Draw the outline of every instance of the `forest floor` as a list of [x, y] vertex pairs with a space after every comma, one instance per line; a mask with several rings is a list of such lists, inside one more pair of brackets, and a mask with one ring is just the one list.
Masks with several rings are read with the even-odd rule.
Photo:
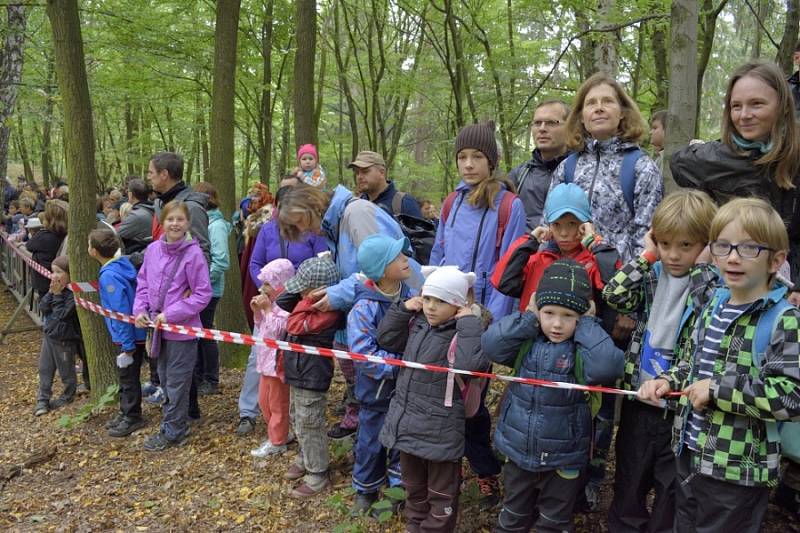
[[[33, 416], [40, 336], [39, 332], [11, 335], [0, 348], [0, 531], [233, 531], [328, 532], [337, 530], [352, 532], [403, 531], [401, 519], [394, 518], [383, 524], [365, 519], [350, 519], [346, 510], [352, 502], [346, 454], [342, 446], [332, 446], [335, 461], [332, 467], [333, 491], [310, 501], [296, 501], [287, 496], [292, 486], [281, 477], [297, 452], [295, 444], [286, 455], [255, 461], [248, 452], [265, 438], [264, 424], [260, 420], [254, 435], [237, 437], [233, 431], [238, 420], [236, 405], [243, 371], [226, 369], [221, 370], [221, 395], [201, 397], [202, 423], [193, 427], [187, 446], [154, 454], [142, 450], [143, 440], [158, 428], [159, 408], [144, 404], [149, 426], [126, 439], [109, 438], [103, 426], [116, 408], [111, 406], [70, 430], [61, 428], [56, 421], [64, 414], [75, 414], [89, 399], [85, 395], [61, 410], [37, 418]], [[462, 498], [458, 532], [490, 532], [498, 511], [479, 512], [475, 482], [469, 479]], [[601, 511], [576, 516], [578, 532], [604, 532], [611, 487], [609, 481], [603, 486]], [[800, 531], [798, 526], [771, 506], [764, 532]], [[6, 290], [0, 291], [0, 323], [5, 323], [13, 310], [14, 300]], [[8, 479], [12, 468], [38, 452], [50, 457]], [[338, 374], [330, 398], [341, 399], [343, 384]], [[490, 411], [501, 395], [498, 388], [490, 392]], [[331, 401], [328, 419], [333, 422], [332, 408], [336, 401]], [[54, 397], [58, 394], [60, 385], [55, 386]]]

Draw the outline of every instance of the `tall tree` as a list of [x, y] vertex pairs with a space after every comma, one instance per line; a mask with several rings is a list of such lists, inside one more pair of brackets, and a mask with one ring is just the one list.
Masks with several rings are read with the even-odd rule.
[[[693, 136], [699, 136], [699, 118], [702, 100], [702, 89], [705, 73], [711, 58], [711, 54], [716, 30], [717, 18], [729, 0], [719, 0], [719, 2], [715, 7], [714, 0], [702, 0], [702, 16], [700, 20], [701, 37], [699, 45], [699, 58], [697, 61], [695, 123], [695, 130]], [[673, 48], [672, 54], [676, 53]]]
[[[4, 46], [0, 53], [0, 177], [5, 177], [7, 172], [8, 156], [11, 118], [14, 112], [17, 98], [18, 86], [21, 81], [24, 57], [23, 48], [27, 18], [24, 4], [12, 4], [7, 4], [7, 26]], [[0, 190], [0, 195], [4, 194]]]
[[[211, 180], [217, 188], [221, 203], [220, 207], [226, 219], [230, 218], [236, 207], [236, 197], [234, 158], [234, 99], [238, 29], [240, 10], [240, 0], [218, 0], [216, 10], [215, 46], [210, 136]], [[225, 284], [226, 288], [216, 314], [216, 323], [219, 328], [231, 331], [239, 331], [247, 324], [241, 299], [241, 281], [240, 272], [236, 265], [236, 261], [232, 261], [232, 266], [226, 274]], [[222, 359], [227, 364], [236, 364], [235, 355], [241, 352], [233, 345], [225, 343], [220, 346]], [[228, 244], [230, 257], [237, 258], [235, 240], [231, 237]]]
[[295, 5], [295, 27], [298, 28], [297, 35], [297, 45], [295, 54], [293, 88], [294, 98], [294, 110], [295, 142], [297, 146], [307, 143], [317, 144], [317, 134], [314, 121], [315, 112], [314, 83], [317, 25], [316, 16], [316, 0], [296, 0]]
[[793, 62], [792, 57], [798, 38], [798, 33], [800, 29], [800, 0], [786, 0], [786, 8], [787, 8], [783, 34], [775, 60], [787, 75], [791, 74], [793, 69]]
[[[594, 55], [595, 71], [600, 71], [605, 72], [612, 76], [616, 76], [618, 64], [618, 56], [616, 44], [621, 40], [619, 35], [615, 32], [609, 32], [607, 33], [601, 33], [594, 49]], [[599, 29], [603, 30], [613, 25], [613, 17], [615, 4], [615, 0], [599, 0], [598, 11], [598, 17], [600, 22]]]
[[[85, 281], [97, 279], [99, 265], [85, 252], [89, 231], [95, 227], [95, 191], [97, 180], [95, 161], [95, 144], [91, 103], [88, 86], [77, 0], [47, 0], [47, 13], [52, 29], [56, 72], [61, 99], [62, 112], [64, 119], [63, 133], [67, 174], [70, 179], [69, 232], [68, 252], [70, 260], [70, 271], [75, 281]], [[92, 386], [92, 396], [97, 399], [117, 378], [112, 356], [114, 349], [102, 318], [98, 315], [78, 307], [78, 314], [84, 341]]]
[[669, 96], [668, 127], [666, 133], [665, 147], [663, 157], [665, 162], [663, 166], [665, 193], [675, 190], [677, 186], [672, 178], [668, 163], [672, 152], [689, 141], [694, 136], [696, 116], [695, 111], [697, 99], [697, 23], [698, 19], [697, 2], [693, 0], [673, 0], [671, 9], [670, 68], [671, 74]]

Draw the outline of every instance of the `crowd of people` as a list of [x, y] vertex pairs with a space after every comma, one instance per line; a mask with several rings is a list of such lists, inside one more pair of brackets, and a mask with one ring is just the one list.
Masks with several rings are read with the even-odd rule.
[[[616, 395], [509, 384], [494, 418], [486, 407], [486, 380], [377, 363], [328, 358], [254, 345], [242, 378], [235, 433], [253, 436], [262, 417], [267, 431], [251, 455], [279, 458], [296, 439], [300, 450], [283, 474], [294, 498], [313, 498], [331, 488], [329, 440], [353, 438], [353, 514], [377, 516], [376, 502], [386, 487], [404, 487], [405, 498], [387, 492], [394, 512], [402, 511], [410, 533], [455, 530], [465, 457], [477, 479], [482, 509], [499, 507], [495, 531], [572, 531], [575, 512], [597, 508], [612, 439], [616, 437], [613, 499], [607, 516], [610, 531], [759, 531], [770, 496], [796, 518], [800, 507], [800, 406], [800, 293], [790, 281], [800, 279], [800, 140], [791, 90], [776, 64], [755, 62], [743, 65], [731, 76], [725, 97], [720, 141], [695, 141], [662, 160], [667, 114], [650, 116], [651, 154], [641, 147], [649, 126], [622, 85], [605, 73], [594, 74], [580, 86], [573, 101], [545, 100], [534, 109], [530, 128], [536, 147], [529, 160], [502, 176], [493, 122], [465, 125], [453, 144], [460, 182], [440, 206], [398, 190], [380, 153], [362, 150], [350, 164], [357, 192], [332, 183], [313, 144], [299, 146], [296, 168], [282, 176], [274, 195], [264, 184], [255, 184], [228, 222], [220, 211], [217, 192], [211, 183], [186, 184], [181, 155], [164, 151], [151, 156], [146, 181], [135, 177], [98, 198], [98, 228], [90, 233], [87, 252], [100, 263], [99, 292], [103, 307], [136, 316], [135, 325], [106, 319], [107, 329], [119, 351], [120, 410], [106, 425], [109, 436], [123, 438], [146, 426], [141, 401], [163, 403], [160, 427], [144, 441], [145, 450], [156, 452], [184, 445], [201, 414], [198, 396], [219, 393], [219, 355], [216, 342], [152, 328], [161, 323], [213, 327], [216, 307], [225, 290], [225, 273], [238, 258], [246, 316], [256, 336], [452, 368], [485, 371], [497, 363], [521, 377], [590, 385], [618, 386], [637, 395], [623, 398], [614, 434]], [[35, 415], [42, 415], [73, 400], [76, 389], [75, 361], [82, 351], [64, 248], [69, 188], [60, 183], [46, 196], [29, 183], [6, 185], [6, 231], [53, 274], [51, 281], [34, 274], [44, 325]], [[343, 399], [328, 396], [337, 365], [347, 384]], [[680, 189], [665, 196], [662, 172], [668, 163]], [[56, 370], [65, 384], [60, 398], [50, 400]], [[326, 427], [327, 402], [336, 401], [337, 423]], [[230, 232], [235, 233], [237, 258], [228, 256]], [[141, 384], [140, 371], [148, 360], [149, 380]]]

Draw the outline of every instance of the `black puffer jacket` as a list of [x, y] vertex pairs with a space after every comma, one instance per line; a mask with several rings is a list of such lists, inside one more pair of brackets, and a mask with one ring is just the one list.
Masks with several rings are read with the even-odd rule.
[[39, 309], [44, 317], [43, 333], [49, 338], [61, 342], [76, 342], [81, 340], [81, 334], [73, 294], [70, 290], [66, 289], [59, 294], [55, 294], [48, 292], [41, 299], [39, 303]]
[[[26, 249], [31, 252], [33, 260], [50, 270], [52, 266], [52, 262], [56, 257], [63, 241], [66, 235], [55, 233], [47, 229], [40, 229], [26, 244]], [[32, 286], [37, 293], [42, 296], [48, 291], [50, 282], [48, 279], [34, 271], [32, 274]]]
[[525, 211], [527, 228], [531, 231], [541, 223], [545, 201], [550, 187], [553, 173], [561, 162], [567, 157], [568, 153], [563, 154], [547, 161], [543, 159], [539, 150], [535, 149], [532, 153], [530, 160], [512, 169], [508, 176], [513, 182], [517, 188], [517, 194], [523, 203]]
[[707, 192], [720, 206], [733, 198], [758, 197], [770, 203], [780, 215], [787, 229], [790, 242], [790, 251], [788, 261], [791, 268], [791, 278], [796, 284], [800, 278], [800, 176], [794, 179], [795, 189], [780, 189], [771, 177], [771, 170], [767, 165], [755, 166], [754, 161], [759, 157], [755, 153], [748, 155], [740, 155], [719, 140], [700, 144], [688, 145], [675, 152], [671, 157], [670, 166], [674, 180], [680, 186], [700, 189]]
[[[396, 449], [426, 460], [443, 462], [460, 460], [464, 453], [464, 437], [465, 419], [463, 402], [456, 386], [451, 407], [445, 407], [446, 374], [419, 369], [400, 368], [395, 389], [380, 435], [380, 442], [388, 448]], [[422, 314], [408, 311], [402, 302], [391, 305], [378, 329], [378, 344], [389, 352], [403, 353], [403, 360], [448, 367], [447, 354], [452, 337], [458, 333], [455, 368], [470, 370], [484, 370], [489, 364], [481, 348], [481, 335], [484, 329], [481, 320], [473, 315], [432, 327]]]

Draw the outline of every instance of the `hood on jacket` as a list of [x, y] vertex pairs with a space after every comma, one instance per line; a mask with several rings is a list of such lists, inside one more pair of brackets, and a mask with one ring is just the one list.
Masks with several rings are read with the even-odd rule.
[[535, 148], [531, 153], [531, 159], [528, 163], [531, 167], [544, 169], [551, 174], [558, 166], [570, 153], [569, 151], [566, 152], [549, 160], [544, 160], [539, 149]]
[[127, 256], [121, 256], [111, 260], [101, 267], [100, 271], [105, 274], [108, 274], [113, 276], [115, 280], [118, 280], [120, 285], [127, 284], [125, 285], [131, 284], [135, 285], [138, 272], [130, 260]]
[[216, 208], [207, 211], [210, 226], [213, 223], [221, 223], [225, 224], [226, 230], [230, 231], [232, 227], [231, 222], [227, 221], [222, 213], [218, 208]]
[[191, 190], [185, 182], [180, 181], [168, 191], [158, 196], [162, 207], [169, 202], [177, 199], [184, 202], [191, 201], [197, 203], [205, 209], [208, 204], [208, 195]]
[[[378, 290], [376, 283], [368, 278], [362, 273], [358, 273], [355, 278], [359, 281], [355, 285], [355, 292], [354, 303], [362, 299], [370, 300], [388, 304], [394, 303], [394, 301]], [[412, 290], [403, 282], [401, 282], [400, 295], [400, 299], [406, 299], [411, 296]]]
[[639, 148], [639, 146], [636, 142], [625, 141], [616, 136], [602, 141], [596, 140], [590, 136], [586, 135], [584, 145], [581, 151], [582, 152], [590, 154], [614, 154]]
[[162, 253], [169, 256], [176, 256], [188, 249], [192, 244], [196, 242], [189, 232], [187, 232], [185, 238], [175, 242], [167, 242], [166, 236], [162, 236], [158, 241], [161, 246]]
[[149, 211], [151, 214], [155, 212], [155, 207], [151, 201], [147, 200], [148, 201], [142, 201], [138, 202], [132, 206], [131, 211], [140, 210], [144, 210]]
[[326, 236], [332, 243], [336, 243], [338, 239], [339, 224], [349, 201], [354, 197], [350, 190], [340, 184], [335, 189], [328, 208], [325, 213], [322, 223], [322, 228]]

